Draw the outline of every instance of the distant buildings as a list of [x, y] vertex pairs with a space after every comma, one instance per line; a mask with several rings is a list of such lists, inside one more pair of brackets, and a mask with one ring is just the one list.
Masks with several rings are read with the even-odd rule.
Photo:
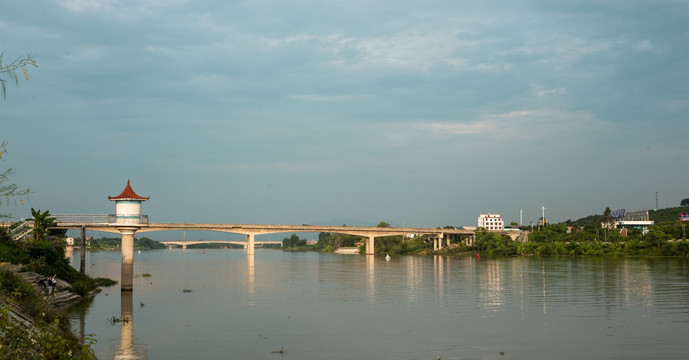
[[488, 214], [480, 214], [478, 218], [478, 228], [484, 228], [487, 230], [502, 231], [504, 227], [504, 222], [500, 214], [486, 213]]
[[626, 234], [626, 229], [640, 229], [644, 235], [647, 231], [648, 233], [648, 228], [654, 224], [654, 221], [650, 220], [648, 210], [640, 210], [626, 211], [624, 209], [620, 210], [616, 210], [617, 213], [615, 218], [614, 225], [617, 228], [623, 230]]

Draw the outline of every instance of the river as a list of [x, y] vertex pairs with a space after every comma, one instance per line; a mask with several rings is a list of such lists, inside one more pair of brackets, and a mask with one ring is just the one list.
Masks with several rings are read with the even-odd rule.
[[[388, 261], [382, 256], [340, 255], [309, 252], [297, 253], [258, 249], [253, 257], [240, 250], [176, 250], [136, 251], [134, 261], [134, 292], [122, 293], [118, 286], [107, 288], [92, 299], [73, 308], [70, 313], [74, 333], [91, 335], [97, 342], [92, 346], [99, 359], [416, 359], [684, 359], [689, 356], [689, 260], [668, 258], [559, 258], [519, 257], [476, 260], [472, 257], [432, 256], [395, 256]], [[120, 253], [114, 251], [87, 252], [86, 264], [89, 275], [120, 279]], [[80, 253], [76, 252], [71, 259], [78, 269]]]

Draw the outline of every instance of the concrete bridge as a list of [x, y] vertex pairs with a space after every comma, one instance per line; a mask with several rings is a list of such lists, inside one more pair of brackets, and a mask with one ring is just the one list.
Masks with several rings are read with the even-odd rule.
[[[255, 241], [255, 236], [270, 234], [315, 232], [335, 233], [359, 236], [365, 241], [365, 254], [371, 256], [375, 254], [375, 238], [379, 237], [399, 235], [408, 236], [422, 236], [433, 242], [433, 250], [436, 251], [450, 245], [452, 241], [469, 245], [473, 244], [476, 235], [474, 230], [450, 228], [377, 227], [354, 226], [292, 225], [275, 224], [271, 225], [247, 224], [206, 224], [184, 223], [150, 223], [146, 215], [129, 215], [117, 213], [118, 215], [54, 215], [57, 225], [51, 229], [67, 229], [81, 230], [82, 239], [86, 239], [86, 230], [110, 233], [119, 233], [122, 237], [122, 262], [121, 285], [123, 291], [131, 291], [133, 287], [133, 245], [134, 233], [139, 232], [178, 231], [205, 231], [240, 234], [245, 236], [246, 241], [224, 241], [228, 243], [244, 245], [248, 256], [253, 259], [255, 245], [265, 243], [276, 243], [275, 241], [261, 242]], [[223, 241], [165, 241], [164, 244], [176, 244], [184, 246], [194, 243], [221, 242]], [[507, 234], [516, 240], [526, 234], [521, 232], [504, 232], [498, 232], [503, 235]], [[83, 272], [85, 268], [85, 256], [81, 257]], [[82, 255], [85, 251], [85, 244], [82, 240]]]
[[462, 229], [395, 227], [328, 226], [318, 225], [295, 225], [221, 224], [169, 223], [148, 223], [148, 217], [135, 218], [130, 225], [125, 226], [119, 221], [115, 221], [114, 215], [54, 215], [57, 223], [56, 229], [81, 229], [100, 232], [121, 233], [123, 227], [130, 228], [135, 232], [182, 231], [205, 231], [231, 233], [245, 235], [246, 239], [243, 243], [248, 255], [253, 255], [256, 242], [255, 236], [260, 235], [284, 233], [319, 232], [335, 233], [359, 236], [365, 239], [366, 255], [375, 255], [374, 242], [376, 237], [403, 235], [425, 236], [433, 241], [434, 250], [439, 250], [450, 243], [452, 239], [470, 244], [474, 242], [475, 231]]
[[[183, 249], [190, 245], [201, 244], [230, 244], [243, 246], [246, 250], [247, 245], [247, 241], [229, 240], [177, 240], [175, 241], [159, 241], [159, 243], [167, 245], [171, 248], [171, 245], [177, 245], [182, 246]], [[274, 241], [256, 241], [253, 245], [276, 244], [282, 247], [282, 242]]]

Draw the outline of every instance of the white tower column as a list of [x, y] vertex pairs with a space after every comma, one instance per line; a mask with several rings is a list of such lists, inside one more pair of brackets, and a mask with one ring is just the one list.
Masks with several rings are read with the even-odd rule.
[[133, 262], [134, 234], [137, 229], [135, 228], [119, 228], [121, 235], [121, 252], [122, 256], [121, 269], [121, 291], [133, 291]]

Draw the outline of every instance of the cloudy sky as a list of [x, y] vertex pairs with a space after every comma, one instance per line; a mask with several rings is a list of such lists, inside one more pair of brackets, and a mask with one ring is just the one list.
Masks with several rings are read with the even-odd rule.
[[0, 139], [9, 141], [0, 169], [14, 168], [13, 182], [33, 192], [24, 208], [11, 206], [0, 212], [27, 217], [31, 206], [57, 214], [107, 214], [115, 211], [107, 196], [120, 194], [129, 178], [136, 193], [152, 198], [142, 206], [153, 222], [251, 223], [369, 225], [384, 221], [396, 226], [475, 225], [480, 212], [498, 212], [509, 221], [536, 221], [544, 205], [550, 222], [575, 219], [610, 208], [645, 209], [660, 207], [679, 206], [681, 199], [689, 197], [689, 120], [689, 1], [632, 1], [470, 1], [456, 0], [382, 1], [72, 0], [0, 1], [0, 45], [4, 64], [27, 53], [36, 57], [39, 68], [29, 68], [29, 79], [8, 87], [7, 98], [0, 101]]

